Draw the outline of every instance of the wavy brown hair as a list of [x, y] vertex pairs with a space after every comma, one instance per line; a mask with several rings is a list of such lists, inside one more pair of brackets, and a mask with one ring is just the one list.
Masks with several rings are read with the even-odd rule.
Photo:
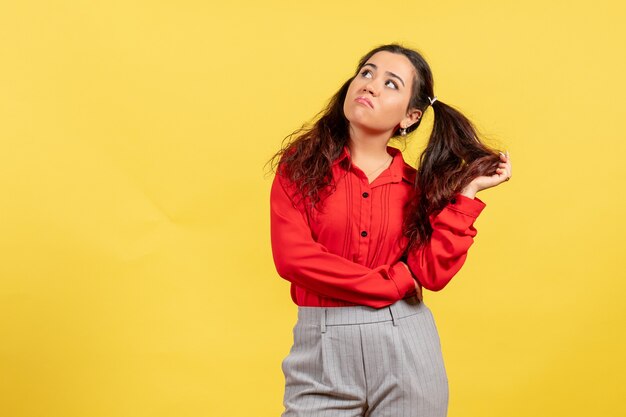
[[[417, 248], [428, 243], [432, 234], [430, 216], [442, 210], [454, 194], [458, 193], [477, 176], [494, 174], [500, 159], [497, 151], [486, 146], [480, 139], [476, 128], [460, 111], [437, 99], [432, 105], [434, 113], [434, 124], [427, 146], [418, 159], [415, 185], [415, 198], [407, 203], [403, 225], [404, 234], [409, 240], [409, 249]], [[420, 109], [423, 113], [430, 104], [429, 97], [433, 97], [434, 82], [430, 67], [420, 53], [397, 44], [389, 44], [377, 47], [362, 57], [353, 76], [345, 82], [329, 101], [325, 108], [316, 115], [315, 122], [304, 125], [285, 138], [280, 150], [268, 161], [277, 172], [295, 184], [299, 196], [311, 208], [321, 203], [324, 197], [333, 190], [331, 164], [340, 154], [349, 137], [347, 120], [343, 112], [343, 105], [349, 85], [359, 73], [363, 65], [377, 52], [384, 51], [405, 55], [416, 69], [411, 96], [407, 109]], [[407, 133], [417, 130], [421, 122], [421, 118], [407, 129]]]

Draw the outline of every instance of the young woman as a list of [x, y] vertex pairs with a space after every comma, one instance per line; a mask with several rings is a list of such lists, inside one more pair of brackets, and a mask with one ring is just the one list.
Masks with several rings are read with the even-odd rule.
[[[313, 125], [296, 131], [271, 161], [279, 160], [271, 191], [271, 236], [273, 256], [278, 275], [291, 282], [291, 298], [298, 307], [298, 318], [293, 330], [294, 344], [281, 366], [286, 380], [283, 416], [406, 416], [431, 417], [447, 415], [448, 385], [438, 333], [431, 312], [422, 300], [422, 286], [433, 291], [441, 290], [460, 269], [477, 232], [472, 224], [486, 205], [475, 194], [511, 178], [510, 156], [491, 150], [481, 142], [470, 120], [434, 96], [431, 69], [419, 53], [396, 44], [376, 47], [360, 60], [356, 73], [341, 87]], [[390, 138], [416, 130], [429, 105], [434, 112], [434, 125], [427, 147], [419, 158], [417, 171], [405, 162], [400, 151], [388, 145]]]

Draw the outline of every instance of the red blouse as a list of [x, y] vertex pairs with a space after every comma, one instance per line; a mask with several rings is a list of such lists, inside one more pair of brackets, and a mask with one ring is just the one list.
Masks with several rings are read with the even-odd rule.
[[[408, 240], [402, 233], [403, 206], [414, 194], [413, 186], [416, 170], [405, 162], [399, 149], [387, 146], [387, 152], [394, 157], [389, 167], [370, 184], [363, 171], [351, 163], [349, 148], [345, 146], [341, 155], [333, 162], [332, 173], [337, 189], [325, 199], [320, 209], [306, 210], [303, 203], [294, 204], [295, 185], [279, 174], [274, 177], [270, 195], [272, 252], [277, 272], [283, 278], [291, 282], [291, 298], [297, 305], [326, 307], [363, 305], [380, 308], [415, 294], [415, 277], [423, 287], [435, 291], [442, 289], [461, 268], [477, 231], [472, 225], [486, 204], [477, 198], [471, 199], [458, 193], [441, 212], [430, 218], [433, 231], [431, 241], [424, 248], [406, 253]], [[342, 168], [340, 161], [349, 158], [349, 169]], [[401, 259], [407, 263], [411, 272], [401, 263]]]

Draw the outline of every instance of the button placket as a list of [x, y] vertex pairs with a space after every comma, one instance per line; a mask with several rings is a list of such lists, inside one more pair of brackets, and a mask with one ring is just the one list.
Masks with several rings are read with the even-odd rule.
[[372, 209], [372, 202], [371, 187], [366, 178], [360, 181], [361, 186], [360, 195], [356, 198], [360, 199], [360, 213], [358, 226], [359, 228], [359, 240], [358, 259], [360, 263], [365, 263], [369, 252], [370, 240]]

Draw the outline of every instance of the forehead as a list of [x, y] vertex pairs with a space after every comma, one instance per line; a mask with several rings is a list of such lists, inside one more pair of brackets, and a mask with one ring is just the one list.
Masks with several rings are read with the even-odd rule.
[[403, 78], [405, 80], [410, 80], [416, 72], [412, 64], [406, 56], [399, 54], [386, 51], [379, 51], [370, 57], [366, 62], [376, 65], [379, 71], [387, 71], [392, 72]]

